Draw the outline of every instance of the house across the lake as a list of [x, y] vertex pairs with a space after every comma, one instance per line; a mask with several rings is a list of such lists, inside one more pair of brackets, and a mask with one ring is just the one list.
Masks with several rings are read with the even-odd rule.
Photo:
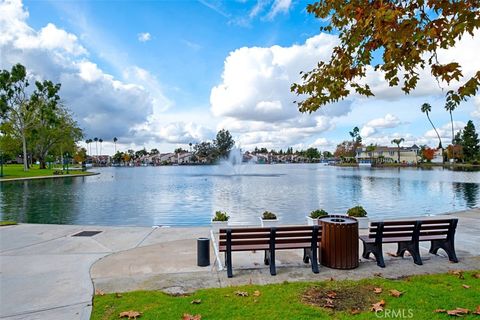
[[371, 161], [373, 163], [398, 163], [399, 154], [400, 152], [400, 163], [411, 164], [417, 164], [420, 157], [419, 153], [421, 149], [416, 145], [409, 147], [400, 147], [376, 146], [372, 147], [362, 146], [356, 150], [356, 158], [357, 162], [367, 161]]

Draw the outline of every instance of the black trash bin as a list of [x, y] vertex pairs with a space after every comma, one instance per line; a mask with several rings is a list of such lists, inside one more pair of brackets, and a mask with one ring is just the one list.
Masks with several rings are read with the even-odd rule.
[[198, 238], [197, 241], [197, 265], [201, 267], [209, 266], [210, 264], [210, 239], [208, 238]]

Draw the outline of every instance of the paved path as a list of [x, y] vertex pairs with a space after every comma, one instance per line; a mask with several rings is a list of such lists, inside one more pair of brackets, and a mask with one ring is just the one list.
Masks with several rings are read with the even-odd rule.
[[[416, 266], [408, 256], [404, 259], [385, 256], [387, 265], [385, 269], [378, 268], [373, 260], [363, 261], [358, 269], [346, 271], [335, 270], [322, 267], [317, 275], [311, 273], [310, 267], [301, 263], [301, 252], [289, 251], [279, 252], [277, 257], [278, 275], [272, 278], [263, 264], [263, 253], [234, 253], [234, 278], [228, 279], [225, 273], [212, 268], [214, 256], [212, 251], [212, 267], [196, 267], [196, 238], [209, 235], [209, 228], [158, 228], [45, 225], [24, 224], [0, 228], [0, 319], [89, 319], [94, 286], [102, 291], [111, 292], [145, 289], [160, 289], [169, 292], [185, 292], [207, 287], [216, 287], [240, 284], [257, 283], [261, 284], [286, 281], [334, 279], [355, 279], [369, 277], [381, 272], [384, 277], [398, 278], [403, 275], [443, 272], [453, 269], [480, 269], [480, 257], [478, 252], [480, 240], [480, 208], [454, 214], [460, 218], [456, 236], [457, 252], [461, 263], [451, 265], [445, 257], [429, 255], [426, 243], [422, 249], [424, 266]], [[72, 236], [78, 232], [97, 230], [102, 232], [90, 237]], [[395, 252], [395, 247], [385, 247], [385, 252]]]

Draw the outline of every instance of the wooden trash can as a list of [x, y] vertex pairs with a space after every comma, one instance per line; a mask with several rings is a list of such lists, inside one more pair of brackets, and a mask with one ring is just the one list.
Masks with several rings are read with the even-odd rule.
[[321, 242], [320, 246], [321, 252], [321, 264], [329, 268], [342, 269], [351, 269], [359, 267], [359, 251], [358, 228], [358, 221], [355, 219], [347, 216], [335, 215], [331, 215], [318, 220], [322, 230]]

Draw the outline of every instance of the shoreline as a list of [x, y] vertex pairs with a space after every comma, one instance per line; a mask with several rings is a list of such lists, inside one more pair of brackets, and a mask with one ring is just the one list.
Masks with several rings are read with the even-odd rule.
[[62, 178], [73, 177], [82, 177], [89, 176], [98, 175], [101, 173], [97, 172], [85, 172], [87, 173], [75, 174], [54, 175], [44, 176], [25, 177], [13, 178], [0, 178], [0, 182], [17, 181], [33, 180], [46, 179]]

